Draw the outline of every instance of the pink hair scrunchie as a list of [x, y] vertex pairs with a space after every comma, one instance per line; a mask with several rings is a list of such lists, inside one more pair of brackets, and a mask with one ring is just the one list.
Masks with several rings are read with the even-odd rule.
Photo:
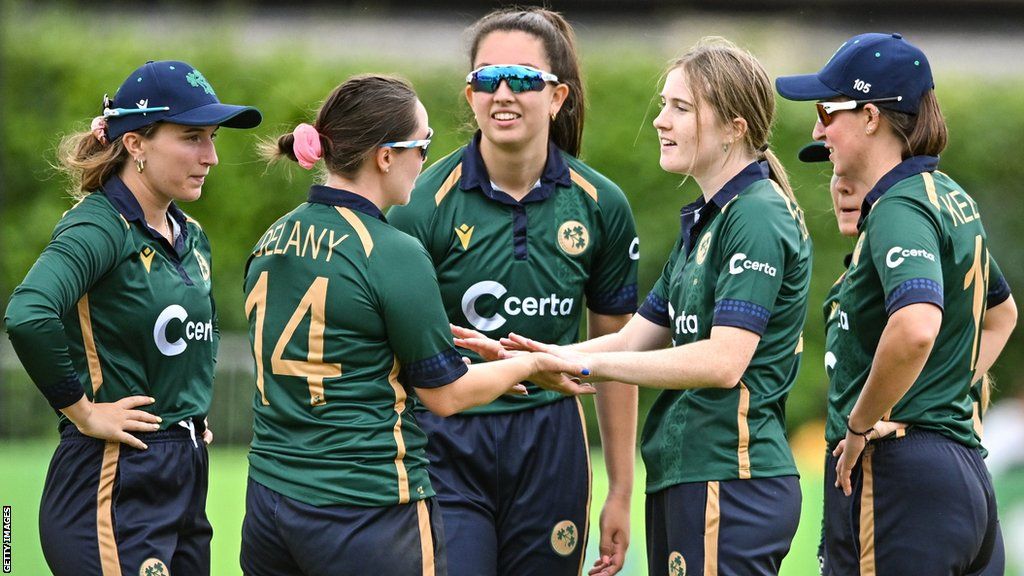
[[294, 138], [293, 147], [294, 154], [298, 162], [303, 168], [308, 170], [312, 168], [317, 161], [323, 156], [319, 133], [313, 126], [307, 123], [301, 123], [294, 129], [292, 134]]
[[106, 120], [103, 116], [97, 116], [92, 120], [90, 129], [95, 139], [103, 145], [107, 145], [106, 130], [107, 127]]

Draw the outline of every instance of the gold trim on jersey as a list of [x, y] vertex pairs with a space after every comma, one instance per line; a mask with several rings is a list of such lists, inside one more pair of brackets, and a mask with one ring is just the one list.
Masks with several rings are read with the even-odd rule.
[[719, 494], [720, 486], [718, 481], [709, 481], [707, 485], [704, 540], [704, 576], [718, 576], [718, 558], [720, 515], [720, 498]]
[[435, 195], [435, 206], [439, 205], [461, 177], [462, 169], [462, 163], [459, 162], [442, 184]]
[[202, 227], [198, 221], [187, 215], [185, 215], [185, 217], [186, 223], [190, 223], [194, 224], [198, 228], [202, 229]]
[[873, 488], [873, 466], [872, 461], [874, 446], [867, 446], [864, 451], [861, 464], [862, 468], [862, 487], [860, 507], [860, 529], [859, 533], [860, 555], [859, 559], [861, 576], [876, 576], [875, 547], [875, 522]]
[[356, 214], [351, 211], [351, 209], [337, 206], [335, 208], [344, 219], [352, 226], [360, 240], [365, 252], [366, 256], [369, 257], [373, 249], [374, 245], [372, 238], [368, 230]]
[[112, 504], [114, 487], [117, 473], [120, 443], [115, 441], [107, 441], [105, 445], [97, 492], [97, 510], [96, 514], [97, 534], [102, 576], [119, 576], [121, 572], [119, 557], [113, 523]]
[[80, 298], [77, 304], [77, 309], [90, 376], [94, 399], [97, 392], [103, 382], [103, 375], [95, 343], [91, 319], [91, 314], [89, 306], [88, 292]]
[[422, 564], [422, 576], [435, 576], [435, 563], [433, 537], [429, 513], [426, 505], [426, 501], [422, 499], [416, 502], [420, 541]]
[[941, 207], [938, 199], [933, 176], [929, 172], [924, 172], [922, 175], [926, 192], [929, 202], [941, 211]]
[[804, 347], [804, 339], [802, 331], [799, 336], [798, 342], [794, 351], [794, 354], [802, 354]]
[[975, 433], [979, 438], [979, 439], [983, 437], [983, 424], [980, 412], [980, 402], [976, 401], [972, 403], [973, 411], [972, 415], [973, 425], [973, 429]]
[[397, 379], [400, 371], [400, 365], [396, 357], [393, 362], [393, 368], [389, 375], [388, 379], [395, 393], [395, 403], [394, 407], [397, 417], [393, 430], [397, 451], [394, 462], [396, 467], [398, 482], [399, 504], [407, 504], [410, 500], [408, 473], [404, 461], [406, 453], [406, 447], [402, 431], [402, 413], [405, 409], [405, 404], [407, 397], [404, 389]]
[[750, 439], [749, 432], [748, 418], [750, 399], [750, 393], [745, 384], [741, 381], [738, 386], [740, 396], [738, 404], [737, 415], [738, 443], [737, 449], [738, 467], [738, 479], [747, 479], [751, 478], [751, 468], [749, 450], [749, 443]]
[[[591, 463], [585, 413], [580, 399], [577, 395], [575, 399], [583, 435], [583, 448], [586, 455], [588, 476], [587, 502], [585, 519], [582, 534], [579, 543], [586, 543], [589, 535], [589, 524], [592, 494], [592, 467]], [[585, 550], [580, 553], [580, 561], [578, 569], [578, 574], [582, 574], [584, 564]]]
[[570, 168], [569, 170], [571, 181], [575, 183], [589, 196], [596, 202], [598, 202], [598, 193], [596, 187], [588, 181], [578, 172]]

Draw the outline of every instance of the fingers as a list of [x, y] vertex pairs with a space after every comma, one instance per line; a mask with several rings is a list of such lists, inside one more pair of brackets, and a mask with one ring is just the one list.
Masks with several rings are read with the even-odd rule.
[[143, 422], [136, 420], [126, 420], [120, 428], [125, 431], [142, 432], [154, 432], [159, 430], [160, 426], [159, 424]]
[[485, 336], [481, 333], [477, 331], [452, 324], [450, 324], [451, 333], [458, 338], [484, 338]]
[[203, 434], [203, 440], [206, 445], [209, 445], [213, 443], [214, 437], [213, 432], [208, 428], [206, 428]]
[[142, 406], [152, 404], [155, 402], [155, 398], [138, 395], [136, 396], [130, 396], [119, 400], [113, 403], [124, 409], [133, 409]]
[[511, 332], [508, 337], [500, 340], [503, 345], [507, 341], [519, 349], [533, 351], [548, 351], [549, 346], [548, 345], [519, 335]]
[[833, 457], [840, 457], [844, 451], [845, 447], [845, 440], [841, 440], [837, 446], [832, 453]]
[[148, 446], [137, 438], [125, 432], [120, 432], [113, 438], [119, 442], [140, 450], [147, 450]]
[[140, 410], [130, 410], [125, 412], [124, 416], [126, 419], [131, 420], [153, 424], [159, 424], [162, 420], [160, 417]]
[[521, 383], [518, 383], [510, 388], [505, 394], [519, 396], [524, 396], [528, 395], [528, 391], [525, 385]]

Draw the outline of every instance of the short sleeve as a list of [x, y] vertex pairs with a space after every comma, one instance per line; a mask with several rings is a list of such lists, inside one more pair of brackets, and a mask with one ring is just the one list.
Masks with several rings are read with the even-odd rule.
[[762, 335], [766, 329], [784, 277], [786, 266], [785, 231], [782, 227], [793, 221], [788, 213], [783, 214], [774, 206], [755, 197], [738, 199], [723, 216], [727, 218], [722, 227], [718, 253], [721, 260], [715, 291], [715, 305], [713, 325], [737, 327]]
[[889, 315], [906, 306], [917, 303], [931, 303], [941, 308], [944, 304], [939, 223], [933, 217], [926, 207], [910, 198], [896, 196], [891, 198], [884, 198], [874, 206], [867, 221], [866, 233], [872, 261], [878, 272], [885, 296], [885, 307]]
[[1011, 289], [994, 257], [989, 256], [989, 265], [987, 301], [986, 308], [990, 309], [1006, 301], [1011, 295]]
[[408, 387], [433, 388], [448, 384], [465, 374], [468, 370], [452, 343], [452, 337], [434, 270], [424, 249], [407, 236], [389, 250], [379, 255], [384, 265], [374, 275], [389, 342], [401, 365], [400, 381]]
[[627, 201], [621, 191], [617, 189], [602, 192], [602, 212], [601, 241], [593, 258], [589, 279], [585, 287], [588, 308], [596, 313], [609, 315], [630, 314], [637, 310], [637, 275], [639, 255], [639, 241], [634, 220]]

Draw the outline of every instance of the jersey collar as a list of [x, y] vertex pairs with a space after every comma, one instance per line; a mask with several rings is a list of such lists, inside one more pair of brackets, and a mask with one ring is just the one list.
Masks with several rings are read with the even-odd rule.
[[755, 161], [749, 164], [729, 181], [712, 197], [710, 202], [706, 201], [703, 195], [699, 196], [697, 200], [683, 207], [680, 211], [681, 227], [684, 243], [684, 253], [688, 255], [692, 244], [693, 237], [699, 233], [710, 219], [715, 210], [721, 211], [729, 202], [754, 183], [769, 177], [768, 163], [764, 161], [759, 162]]
[[346, 190], [334, 188], [322, 185], [312, 185], [308, 195], [308, 202], [350, 208], [358, 211], [385, 222], [387, 221], [383, 213], [372, 201], [361, 195]]
[[897, 165], [880, 179], [864, 199], [858, 224], [858, 230], [861, 229], [873, 205], [892, 187], [899, 182], [911, 176], [925, 172], [932, 172], [936, 170], [939, 160], [938, 156], [930, 156], [922, 155], [908, 158]]
[[462, 172], [459, 188], [467, 191], [478, 189], [488, 198], [503, 204], [512, 205], [543, 201], [552, 195], [557, 187], [571, 187], [571, 179], [568, 167], [563, 159], [561, 151], [553, 142], [549, 141], [546, 163], [539, 182], [521, 201], [517, 201], [505, 192], [493, 188], [478, 145], [483, 134], [478, 130], [471, 141], [463, 150], [462, 163]]
[[[100, 191], [104, 194], [119, 213], [129, 222], [135, 222], [145, 230], [155, 239], [166, 242], [166, 238], [148, 225], [141, 206], [135, 196], [125, 184], [118, 175], [111, 175], [103, 184]], [[176, 236], [173, 248], [180, 253], [187, 241], [188, 233], [185, 214], [172, 202], [168, 207], [168, 213], [177, 224], [180, 230], [180, 234]]]

